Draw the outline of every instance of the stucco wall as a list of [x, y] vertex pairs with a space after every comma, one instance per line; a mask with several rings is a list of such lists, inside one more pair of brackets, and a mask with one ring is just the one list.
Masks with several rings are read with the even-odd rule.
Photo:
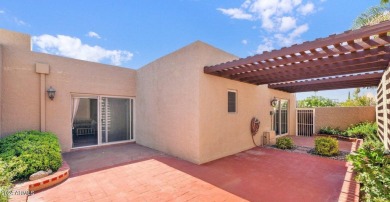
[[30, 35], [16, 32], [10, 31], [8, 30], [0, 29], [0, 44], [2, 44], [4, 46], [11, 48], [17, 48], [22, 49], [26, 51], [31, 50], [31, 39]]
[[[270, 105], [270, 101], [275, 97], [279, 99], [285, 99], [289, 100], [289, 123], [288, 134], [295, 135], [295, 94], [292, 94], [269, 89], [267, 85], [257, 86], [205, 74], [201, 74], [201, 104], [200, 123], [201, 133], [200, 145], [201, 157], [200, 162], [203, 163], [240, 152], [254, 147], [250, 127], [250, 122], [253, 117], [257, 117], [261, 122], [259, 131], [254, 138], [257, 145], [262, 144], [262, 137], [263, 132], [271, 130], [271, 118], [270, 111], [274, 109]], [[237, 113], [227, 113], [227, 90], [237, 90]]]
[[352, 124], [354, 124], [367, 121], [374, 122], [376, 121], [376, 111], [375, 106], [370, 106], [366, 107], [331, 107], [315, 108], [315, 131], [317, 132], [323, 127], [329, 126], [335, 128], [339, 127], [342, 131], [346, 129]]
[[[264, 131], [271, 129], [271, 118], [269, 114], [271, 108], [269, 102], [274, 96], [290, 100], [290, 112], [295, 112], [295, 95], [268, 89], [267, 86], [256, 86], [209, 75], [203, 72], [204, 66], [229, 61], [237, 58], [237, 57], [201, 42], [196, 42], [188, 46], [155, 61], [138, 70], [137, 77], [137, 135], [136, 142], [140, 144], [163, 151], [198, 164], [203, 163], [254, 147], [250, 133], [249, 124], [252, 117], [257, 116], [261, 121], [261, 127], [259, 133], [255, 138], [258, 145], [260, 141], [260, 135]], [[230, 115], [227, 111], [227, 93], [229, 89], [238, 91], [238, 113]], [[295, 113], [290, 113], [289, 121], [291, 133], [295, 131]]]
[[198, 72], [199, 66], [205, 61], [203, 50], [200, 42], [197, 42], [159, 59], [145, 66], [138, 70], [137, 76], [136, 129], [136, 143], [159, 150], [195, 163], [199, 162], [199, 79]]
[[69, 151], [72, 145], [71, 128], [71, 93], [84, 94], [124, 96], [131, 97], [136, 96], [136, 71], [130, 69], [66, 58], [41, 53], [37, 53], [10, 46], [4, 46], [3, 53], [3, 86], [7, 86], [3, 89], [2, 102], [2, 134], [7, 135], [22, 130], [40, 129], [40, 82], [39, 75], [35, 71], [35, 63], [45, 63], [50, 65], [50, 74], [46, 76], [46, 89], [52, 86], [57, 90], [55, 98], [52, 102], [46, 95], [46, 130], [54, 132], [58, 136], [62, 146], [63, 151]]

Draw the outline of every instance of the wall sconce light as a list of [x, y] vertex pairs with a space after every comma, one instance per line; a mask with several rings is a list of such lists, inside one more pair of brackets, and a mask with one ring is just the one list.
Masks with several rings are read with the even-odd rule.
[[47, 90], [48, 96], [51, 100], [53, 100], [55, 96], [56, 91], [51, 85], [50, 88]]
[[277, 105], [277, 101], [279, 101], [274, 97], [271, 101], [270, 103], [272, 107], [275, 107]]

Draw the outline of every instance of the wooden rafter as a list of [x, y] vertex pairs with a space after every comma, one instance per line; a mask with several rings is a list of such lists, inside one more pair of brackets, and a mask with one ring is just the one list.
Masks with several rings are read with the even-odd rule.
[[371, 73], [352, 75], [342, 76], [327, 78], [315, 79], [299, 81], [289, 82], [283, 83], [269, 84], [269, 88], [281, 90], [288, 92], [301, 92], [317, 90], [326, 90], [347, 88], [376, 86], [379, 84], [382, 77], [383, 72], [374, 72], [376, 73]]
[[[271, 51], [241, 59], [212, 66], [207, 66], [203, 68], [205, 73], [256, 85], [278, 83], [282, 82], [331, 76], [369, 72], [386, 69], [390, 60], [390, 36], [387, 35], [390, 30], [390, 21], [386, 21], [376, 25], [364, 27], [360, 29], [332, 35], [322, 38], [278, 50]], [[329, 87], [336, 87], [353, 86], [358, 84], [351, 81], [343, 81], [351, 83], [350, 85], [338, 83], [336, 78], [333, 83], [329, 83]], [[318, 89], [315, 84], [310, 86], [317, 91]], [[371, 80], [366, 85], [376, 83]], [[361, 77], [350, 77], [354, 79], [358, 79]], [[367, 83], [360, 83], [364, 85]]]

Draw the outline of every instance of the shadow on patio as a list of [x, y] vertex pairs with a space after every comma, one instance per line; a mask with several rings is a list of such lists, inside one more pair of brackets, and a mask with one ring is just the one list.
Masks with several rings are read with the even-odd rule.
[[189, 200], [202, 201], [207, 200], [222, 201], [226, 200], [235, 201], [247, 200], [252, 201], [337, 201], [339, 197], [347, 169], [344, 162], [303, 154], [292, 153], [266, 148], [255, 148], [227, 157], [201, 165], [197, 165], [169, 156], [157, 151], [135, 144], [119, 145], [64, 154], [65, 159], [71, 167], [71, 178], [56, 187], [37, 193], [29, 198], [29, 201], [50, 200], [63, 201], [71, 199], [84, 200], [113, 200], [121, 198], [129, 200], [134, 199], [155, 201], [168, 200], [184, 201]]

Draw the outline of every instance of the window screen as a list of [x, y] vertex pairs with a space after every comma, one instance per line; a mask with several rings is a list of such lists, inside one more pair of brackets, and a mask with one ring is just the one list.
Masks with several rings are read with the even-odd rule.
[[228, 91], [228, 112], [236, 112], [236, 92], [230, 91]]

